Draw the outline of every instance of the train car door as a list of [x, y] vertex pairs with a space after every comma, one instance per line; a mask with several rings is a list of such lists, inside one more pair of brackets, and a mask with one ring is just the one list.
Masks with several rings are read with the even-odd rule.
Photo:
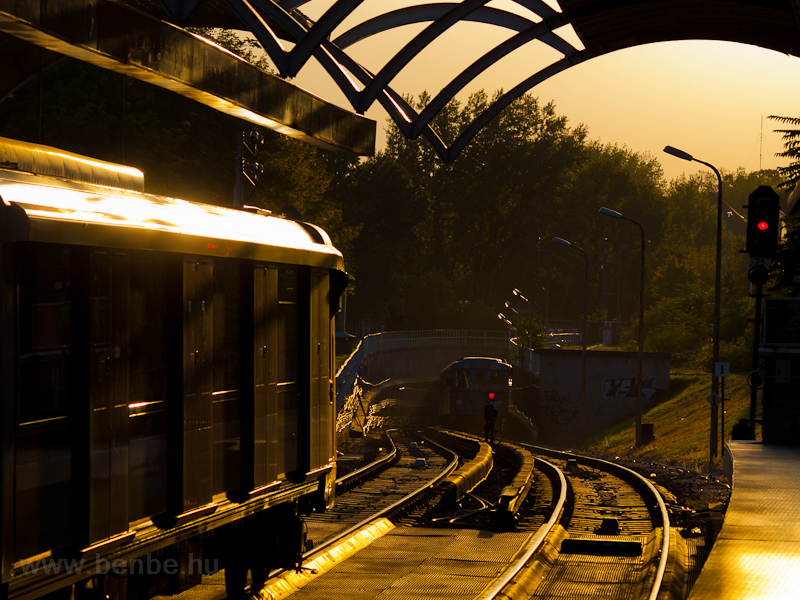
[[[0, 338], [0, 381], [4, 382], [0, 397], [0, 468], [0, 584], [9, 580], [13, 574], [14, 552], [14, 466], [16, 424], [14, 391], [17, 387], [16, 358], [16, 345], [18, 338], [16, 318], [17, 306], [17, 288], [16, 245], [9, 243], [0, 243], [0, 329], [5, 333]], [[1, 584], [0, 591], [4, 591]]]
[[183, 398], [183, 442], [182, 446], [183, 468], [182, 511], [185, 512], [212, 502], [213, 490], [213, 407], [212, 400], [213, 366], [213, 263], [211, 259], [187, 258], [184, 262], [184, 301], [183, 348], [184, 352], [183, 371], [184, 375]]
[[258, 264], [254, 271], [254, 345], [253, 349], [254, 369], [253, 453], [254, 459], [252, 482], [247, 482], [254, 488], [259, 488], [277, 479], [278, 471], [277, 385], [278, 381], [278, 268], [273, 265]]
[[311, 446], [310, 466], [312, 469], [326, 465], [333, 452], [332, 441], [332, 422], [333, 400], [331, 384], [331, 363], [330, 330], [331, 324], [329, 295], [330, 291], [328, 270], [311, 270], [310, 308], [311, 332], [311, 391], [310, 430]]
[[124, 253], [94, 250], [91, 254], [90, 275], [90, 330], [89, 485], [89, 542], [93, 543], [128, 530], [128, 416], [129, 340], [127, 322], [129, 287], [129, 256]]
[[77, 438], [83, 439], [83, 429], [78, 427], [78, 419], [86, 420], [85, 412], [76, 416], [72, 400], [83, 388], [78, 380], [85, 380], [85, 371], [76, 369], [76, 337], [87, 327], [77, 316], [76, 255], [74, 247], [50, 244], [20, 243], [17, 248], [17, 276], [13, 291], [17, 296], [17, 344], [16, 371], [15, 434], [13, 465], [13, 486], [3, 492], [13, 491], [14, 560], [21, 560], [70, 543], [73, 521], [78, 521], [79, 510], [72, 495], [73, 488], [79, 480], [76, 476], [77, 461], [73, 460], [72, 443]]
[[304, 435], [301, 426], [307, 413], [301, 400], [307, 389], [308, 360], [305, 356], [300, 360], [301, 350], [308, 347], [308, 326], [301, 327], [300, 313], [308, 313], [301, 309], [301, 304], [307, 303], [307, 286], [302, 285], [303, 279], [297, 267], [283, 266], [278, 269], [278, 302], [276, 314], [277, 345], [276, 444], [275, 450], [277, 469], [279, 477], [300, 469]]

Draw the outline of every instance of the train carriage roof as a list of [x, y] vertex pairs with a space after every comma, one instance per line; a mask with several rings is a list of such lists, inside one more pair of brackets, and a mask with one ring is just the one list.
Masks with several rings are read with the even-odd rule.
[[448, 365], [443, 371], [443, 373], [449, 370], [456, 369], [489, 370], [508, 370], [513, 369], [511, 365], [502, 361], [501, 359], [489, 357], [466, 357]]
[[123, 189], [120, 185], [143, 186], [143, 176], [135, 169], [98, 161], [47, 148], [34, 154], [18, 152], [13, 157], [3, 150], [15, 147], [13, 142], [0, 138], [0, 240], [5, 241], [35, 241], [120, 248], [156, 250], [317, 266], [343, 270], [342, 254], [335, 249], [326, 233], [318, 227], [268, 215], [146, 194], [139, 189]]

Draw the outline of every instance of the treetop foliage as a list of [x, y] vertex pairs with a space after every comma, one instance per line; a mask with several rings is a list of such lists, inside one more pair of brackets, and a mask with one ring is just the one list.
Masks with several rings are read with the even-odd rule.
[[[348, 292], [348, 328], [356, 334], [365, 329], [501, 328], [498, 313], [502, 311], [523, 336], [544, 326], [576, 328], [582, 327], [584, 255], [551, 242], [553, 237], [565, 238], [588, 253], [590, 339], [598, 338], [601, 321], [616, 321], [629, 328], [622, 341], [634, 342], [639, 293], [640, 235], [634, 224], [598, 214], [603, 205], [641, 223], [646, 235], [646, 349], [672, 352], [687, 362], [707, 360], [710, 343], [716, 227], [716, 178], [704, 172], [666, 182], [658, 159], [620, 146], [592, 141], [585, 126], [572, 124], [553, 105], [526, 94], [488, 124], [452, 164], [441, 163], [425, 139], [406, 140], [390, 122], [386, 148], [368, 161], [326, 152], [265, 130], [266, 141], [253, 158], [265, 167], [255, 187], [245, 184], [245, 201], [279, 213], [289, 206], [327, 230], [345, 257], [351, 283]], [[143, 169], [149, 192], [224, 205], [232, 203], [237, 133], [257, 128], [161, 89], [67, 59], [43, 74], [39, 130], [39, 84], [25, 86], [0, 105], [0, 135], [51, 145]], [[723, 347], [744, 356], [740, 342], [748, 321], [747, 257], [738, 252], [745, 241], [732, 233], [723, 283]], [[500, 94], [479, 91], [463, 102], [451, 101], [432, 124], [444, 140], [451, 141]], [[723, 199], [736, 212], [759, 184], [776, 185], [784, 174], [773, 171], [752, 172], [723, 172]], [[250, 61], [259, 60], [255, 44], [224, 31], [199, 32]], [[432, 98], [425, 92], [408, 103], [421, 110]], [[531, 301], [529, 305], [511, 293], [516, 287]]]
[[784, 151], [775, 154], [780, 157], [788, 158], [792, 161], [789, 166], [777, 169], [784, 180], [780, 185], [783, 189], [793, 189], [800, 181], [800, 118], [773, 115], [769, 115], [768, 119], [777, 121], [785, 125], [793, 126], [795, 128], [779, 129], [774, 131], [781, 133], [784, 144]]

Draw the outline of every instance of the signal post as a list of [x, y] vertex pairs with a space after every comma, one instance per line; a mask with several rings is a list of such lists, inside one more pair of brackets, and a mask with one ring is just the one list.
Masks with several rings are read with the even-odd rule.
[[[771, 373], [774, 382], [775, 361], [773, 349], [760, 347], [762, 322], [762, 308], [763, 286], [769, 280], [769, 270], [777, 250], [780, 236], [780, 203], [778, 194], [769, 186], [761, 186], [749, 196], [747, 208], [747, 234], [745, 251], [750, 255], [749, 281], [756, 286], [755, 300], [754, 335], [752, 357], [752, 368], [747, 380], [751, 390], [749, 422], [751, 439], [755, 439], [756, 406], [758, 390], [765, 387], [767, 379], [764, 373], [759, 370], [759, 358], [764, 355], [766, 365], [765, 370]], [[783, 420], [779, 415], [768, 416], [771, 411], [773, 386], [771, 385], [764, 392], [763, 397], [764, 421], [762, 425], [762, 437], [765, 442], [772, 436], [770, 423]], [[776, 324], [770, 321], [770, 327], [774, 328]]]

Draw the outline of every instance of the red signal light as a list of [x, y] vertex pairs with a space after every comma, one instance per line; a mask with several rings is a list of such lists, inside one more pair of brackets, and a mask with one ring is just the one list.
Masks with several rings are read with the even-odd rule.
[[493, 392], [488, 392], [488, 399], [490, 400], [494, 400], [495, 398], [495, 393]]
[[764, 231], [768, 229], [769, 228], [769, 224], [765, 221], [762, 220], [757, 223], [757, 228], [762, 231]]

